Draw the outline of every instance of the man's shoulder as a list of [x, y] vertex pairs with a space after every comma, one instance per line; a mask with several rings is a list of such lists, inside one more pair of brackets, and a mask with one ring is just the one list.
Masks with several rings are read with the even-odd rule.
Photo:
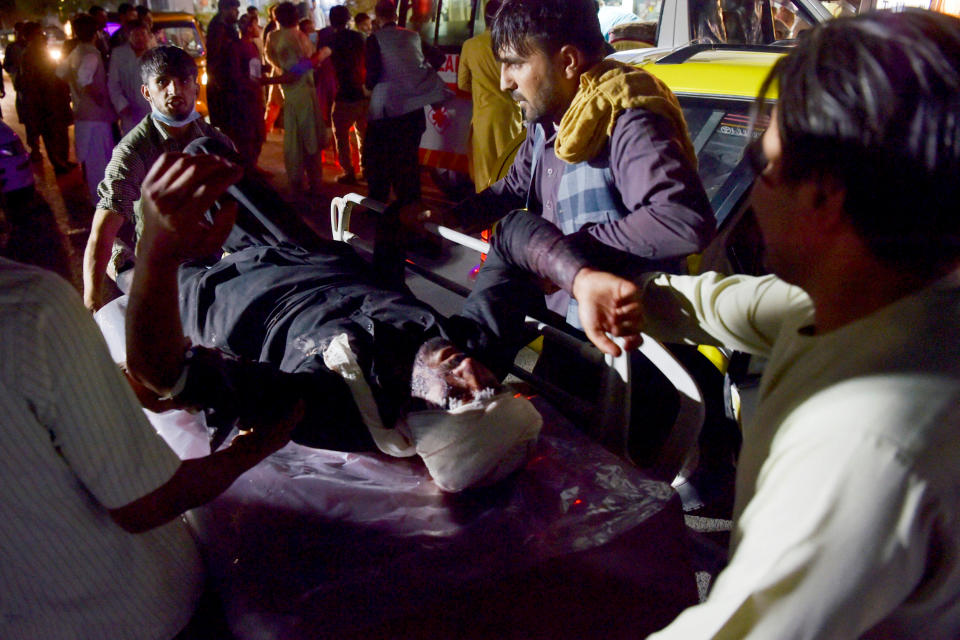
[[11, 310], [23, 310], [26, 304], [33, 304], [48, 306], [55, 300], [77, 297], [77, 293], [68, 282], [58, 275], [48, 270], [0, 257], [0, 304]]

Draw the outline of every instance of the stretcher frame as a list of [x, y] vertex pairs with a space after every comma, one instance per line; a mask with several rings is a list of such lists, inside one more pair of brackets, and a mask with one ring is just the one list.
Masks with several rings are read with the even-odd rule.
[[[679, 401], [677, 416], [653, 466], [643, 469], [654, 477], [671, 483], [674, 488], [681, 487], [690, 477], [699, 462], [698, 438], [705, 419], [705, 407], [703, 395], [695, 379], [661, 342], [641, 332], [642, 341], [637, 350], [655, 366], [677, 390]], [[598, 402], [593, 413], [601, 434], [612, 434], [612, 441], [602, 443], [617, 451], [626, 452], [630, 421], [630, 357], [624, 349], [618, 357], [603, 355], [606, 367]], [[380, 215], [386, 208], [386, 204], [356, 193], [349, 193], [331, 200], [331, 229], [333, 240], [362, 245], [365, 241], [350, 230], [351, 215], [357, 205]], [[559, 406], [571, 406], [585, 402], [524, 368], [514, 365], [510, 371]], [[426, 230], [441, 238], [482, 254], [489, 252], [489, 244], [477, 238], [435, 223], [425, 223]], [[584, 342], [560, 328], [536, 318], [527, 317], [528, 327], [574, 350], [582, 349]], [[415, 273], [453, 293], [465, 298], [469, 295], [469, 289], [408, 259], [405, 266]], [[621, 347], [623, 341], [613, 338]]]

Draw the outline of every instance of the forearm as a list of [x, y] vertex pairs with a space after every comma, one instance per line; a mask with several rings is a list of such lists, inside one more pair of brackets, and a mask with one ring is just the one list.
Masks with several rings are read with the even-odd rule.
[[787, 284], [773, 276], [759, 277], [739, 275], [725, 276], [715, 273], [708, 273], [701, 276], [680, 276], [665, 274], [651, 274], [642, 285], [643, 326], [645, 331], [664, 341], [719, 345], [767, 357], [785, 321], [790, 318], [812, 317], [812, 307], [808, 296], [800, 289]]
[[183, 334], [179, 311], [177, 271], [179, 266], [179, 260], [155, 246], [154, 240], [146, 235], [141, 241], [140, 254], [131, 289], [126, 323], [127, 365], [132, 375], [149, 388], [161, 395], [167, 394], [175, 385], [183, 369], [187, 342]]
[[589, 265], [588, 257], [581, 245], [584, 238], [589, 242], [589, 238], [564, 236], [561, 230], [540, 216], [524, 211], [513, 211], [503, 218], [491, 240], [493, 248], [504, 261], [525, 271], [552, 282], [571, 294], [574, 278], [580, 269]]
[[116, 111], [119, 113], [123, 111], [129, 106], [129, 102], [123, 92], [121, 83], [119, 73], [116, 69], [111, 68], [108, 78], [108, 89], [111, 101]]
[[113, 243], [123, 222], [123, 218], [115, 212], [99, 208], [95, 213], [83, 258], [83, 290], [84, 303], [88, 309], [95, 310], [101, 306], [103, 282], [112, 253]]
[[202, 458], [182, 461], [174, 475], [161, 487], [131, 503], [109, 512], [114, 521], [127, 531], [134, 533], [144, 532], [166, 523], [188, 510], [205, 504], [227, 489], [241, 474], [270, 454], [268, 450], [256, 450], [236, 445], [227, 448]]

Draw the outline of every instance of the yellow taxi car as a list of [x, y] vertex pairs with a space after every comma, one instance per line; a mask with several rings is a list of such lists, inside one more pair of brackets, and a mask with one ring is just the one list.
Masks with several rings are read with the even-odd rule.
[[196, 109], [202, 116], [206, 116], [208, 112], [206, 93], [206, 87], [208, 79], [206, 67], [206, 49], [204, 37], [196, 17], [192, 14], [180, 12], [153, 12], [153, 31], [157, 44], [164, 44], [175, 45], [183, 49], [194, 58], [198, 68], [198, 89]]

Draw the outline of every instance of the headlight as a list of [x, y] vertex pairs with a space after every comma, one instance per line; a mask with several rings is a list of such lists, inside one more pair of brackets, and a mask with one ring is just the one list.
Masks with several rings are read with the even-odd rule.
[[206, 86], [208, 81], [207, 73], [204, 71], [201, 75], [200, 81], [201, 85]]

